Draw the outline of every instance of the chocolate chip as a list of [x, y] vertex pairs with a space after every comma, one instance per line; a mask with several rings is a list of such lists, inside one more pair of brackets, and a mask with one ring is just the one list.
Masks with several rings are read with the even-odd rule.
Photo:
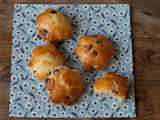
[[92, 53], [94, 53], [92, 54], [96, 56], [98, 54], [97, 51], [94, 50]]
[[46, 84], [47, 83], [49, 79], [48, 77], [47, 79], [45, 79]]
[[59, 48], [59, 44], [55, 43], [55, 46], [58, 50]]
[[53, 69], [53, 74], [58, 74], [60, 72], [59, 69], [55, 69], [54, 71]]
[[41, 32], [42, 36], [46, 36], [48, 33], [49, 32], [45, 29], [44, 28]]
[[91, 70], [91, 71], [95, 69], [93, 68], [95, 67], [91, 66], [87, 69], [90, 70]]
[[33, 74], [36, 74], [37, 71], [35, 70], [34, 69]]
[[67, 96], [67, 100], [71, 99], [69, 98], [71, 97]]
[[96, 44], [98, 44], [102, 42], [98, 39], [96, 39]]
[[87, 45], [83, 46], [88, 49], [86, 50], [90, 50], [92, 47], [92, 45]]
[[41, 36], [39, 35], [36, 36], [38, 37], [36, 38], [41, 39]]
[[51, 14], [53, 14], [57, 13], [57, 11], [53, 9], [53, 10], [50, 11]]
[[118, 91], [114, 90], [112, 90], [113, 93], [118, 94]]
[[91, 46], [90, 44], [88, 49], [90, 50], [92, 48], [92, 44]]

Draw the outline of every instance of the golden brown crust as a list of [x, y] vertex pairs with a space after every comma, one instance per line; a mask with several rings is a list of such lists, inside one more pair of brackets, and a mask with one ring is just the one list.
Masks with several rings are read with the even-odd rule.
[[54, 45], [55, 44], [45, 44], [47, 45], [42, 45], [37, 47], [33, 49], [32, 54], [32, 55], [31, 59], [30, 59], [28, 64], [29, 68], [36, 78], [40, 80], [45, 80], [48, 76], [52, 68], [53, 68], [59, 65], [63, 65], [64, 63], [64, 57], [63, 53], [58, 50]]
[[71, 24], [69, 18], [61, 13], [60, 11], [49, 8], [42, 12], [38, 15], [36, 20], [37, 26], [37, 32], [40, 37], [45, 40], [52, 42], [58, 42], [63, 40], [66, 39], [70, 38], [73, 32]]
[[62, 103], [66, 105], [71, 105], [75, 103], [77, 101], [78, 97], [82, 95], [83, 91], [83, 78], [79, 71], [78, 71], [74, 69], [70, 69], [69, 67], [65, 66], [59, 66], [53, 69], [51, 74], [46, 81], [46, 87], [48, 90], [48, 91], [50, 98], [51, 102], [56, 103]]
[[113, 72], [108, 72], [108, 73], [103, 76], [103, 77], [96, 80], [94, 84], [94, 91], [97, 92], [104, 93], [108, 93], [115, 96], [123, 99], [127, 97], [128, 93], [128, 81], [127, 77], [124, 77], [117, 74]]
[[114, 49], [110, 41], [103, 35], [85, 35], [80, 38], [78, 45], [75, 50], [75, 52], [79, 58], [82, 63], [85, 70], [90, 70], [88, 69], [94, 68], [95, 70], [99, 70], [103, 69], [106, 65], [111, 59], [114, 53]]

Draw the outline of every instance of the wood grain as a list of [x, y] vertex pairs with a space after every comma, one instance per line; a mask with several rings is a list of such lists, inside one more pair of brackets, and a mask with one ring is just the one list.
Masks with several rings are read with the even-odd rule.
[[[132, 17], [132, 32], [133, 38], [134, 60], [135, 84], [136, 98], [137, 114], [137, 118], [134, 120], [159, 120], [160, 118], [160, 78], [160, 20], [160, 12], [159, 8], [160, 4], [160, 0], [141, 0], [137, 1], [133, 0], [93, 0], [60, 0], [19, 0], [0, 0], [0, 120], [4, 120], [8, 119], [13, 120], [25, 120], [25, 118], [8, 118], [9, 93], [10, 79], [10, 64], [12, 33], [12, 20], [13, 4], [16, 3], [53, 3], [57, 4], [60, 3], [64, 4], [69, 3], [74, 3], [74, 4], [78, 3], [97, 4], [102, 3], [106, 4], [111, 3], [128, 3], [131, 5]], [[123, 120], [121, 119], [112, 119], [115, 120]], [[33, 120], [32, 118], [27, 120]]]

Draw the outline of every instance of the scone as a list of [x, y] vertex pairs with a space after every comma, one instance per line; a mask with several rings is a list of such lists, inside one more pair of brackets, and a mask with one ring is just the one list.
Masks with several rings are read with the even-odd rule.
[[79, 71], [74, 69], [72, 69], [66, 66], [59, 66], [53, 69], [51, 75], [47, 78], [45, 84], [46, 82], [46, 87], [48, 90], [49, 95], [50, 97], [50, 101], [54, 103], [64, 104], [67, 105], [71, 105], [75, 103], [77, 101], [78, 97], [82, 95], [84, 87], [83, 84], [83, 78]]
[[126, 98], [127, 98], [128, 92], [128, 81], [127, 77], [124, 77], [117, 74], [113, 72], [109, 72], [105, 74], [102, 78], [97, 78], [99, 79], [95, 80], [94, 87], [94, 91], [97, 93], [105, 93], [116, 97], [121, 99], [119, 100], [122, 100]]
[[79, 58], [85, 70], [89, 70], [93, 68], [93, 69], [98, 70], [100, 70], [104, 68], [111, 59], [112, 58], [114, 53], [114, 49], [111, 42], [103, 35], [85, 35], [81, 37], [80, 38], [77, 48], [76, 46], [75, 51], [76, 54]]
[[72, 28], [71, 23], [68, 17], [61, 13], [60, 11], [49, 8], [42, 12], [38, 15], [36, 20], [37, 28], [38, 35], [43, 39], [51, 42], [58, 42], [63, 40], [66, 39], [70, 38], [73, 32]]
[[29, 61], [28, 65], [30, 70], [37, 79], [41, 80], [45, 80], [49, 75], [51, 71], [51, 69], [57, 66], [65, 64], [64, 63], [64, 56], [62, 52], [57, 49], [54, 45], [55, 44], [45, 44], [47, 45], [42, 45], [37, 47], [33, 49], [32, 54], [32, 56], [30, 60]]

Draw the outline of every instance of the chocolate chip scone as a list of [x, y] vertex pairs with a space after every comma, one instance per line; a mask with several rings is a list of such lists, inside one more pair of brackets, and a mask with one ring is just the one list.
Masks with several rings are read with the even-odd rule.
[[54, 45], [55, 44], [45, 44], [47, 45], [42, 45], [37, 47], [33, 49], [32, 54], [32, 56], [29, 61], [28, 65], [30, 70], [33, 74], [38, 80], [45, 80], [49, 75], [51, 71], [51, 69], [52, 69], [57, 66], [65, 64], [64, 63], [64, 56], [62, 52], [57, 49]]
[[79, 58], [85, 70], [89, 70], [93, 68], [93, 69], [98, 70], [100, 70], [104, 68], [111, 59], [112, 58], [114, 53], [114, 49], [111, 42], [103, 35], [85, 35], [81, 37], [78, 44], [76, 48], [75, 47], [75, 52], [76, 54]]
[[122, 76], [117, 74], [113, 72], [109, 72], [107, 73], [103, 76], [104, 77], [98, 78], [99, 79], [95, 80], [94, 87], [94, 91], [98, 93], [105, 93], [111, 95], [111, 96], [119, 98], [121, 100], [125, 100], [123, 99], [127, 98], [128, 92], [128, 81], [127, 77]]
[[50, 101], [54, 103], [64, 104], [67, 105], [71, 105], [75, 103], [82, 94], [83, 92], [84, 87], [83, 82], [83, 78], [79, 71], [74, 69], [72, 69], [66, 66], [58, 66], [52, 70], [51, 75], [47, 78], [45, 84], [46, 82], [46, 87], [48, 90], [49, 95], [50, 97]]
[[71, 23], [68, 17], [62, 13], [60, 11], [49, 8], [42, 12], [38, 15], [36, 20], [37, 28], [37, 32], [39, 36], [40, 37], [45, 40], [51, 42], [57, 42], [70, 38], [73, 32], [72, 28]]

